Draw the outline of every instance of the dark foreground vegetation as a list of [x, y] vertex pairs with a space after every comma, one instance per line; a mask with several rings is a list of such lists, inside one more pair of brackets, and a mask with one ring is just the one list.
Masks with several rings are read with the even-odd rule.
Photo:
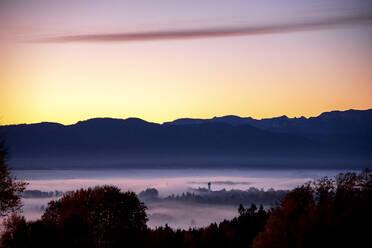
[[80, 190], [65, 194], [59, 200], [51, 201], [40, 220], [34, 221], [27, 221], [21, 216], [13, 214], [4, 223], [4, 231], [1, 238], [1, 247], [252, 247], [256, 248], [265, 247], [368, 247], [369, 242], [370, 226], [372, 219], [372, 171], [366, 170], [359, 174], [351, 173], [341, 174], [333, 179], [325, 178], [300, 186], [288, 193], [278, 206], [270, 210], [266, 210], [253, 204], [246, 209], [241, 205], [238, 210], [239, 216], [231, 220], [226, 220], [218, 224], [213, 223], [204, 228], [184, 230], [174, 230], [167, 226], [151, 229], [147, 227], [146, 207], [133, 192], [121, 192], [116, 186], [106, 186]]
[[4, 145], [4, 141], [0, 136], [0, 217], [5, 216], [12, 212], [20, 210], [21, 206], [21, 199], [20, 195], [25, 189], [27, 183], [17, 180], [11, 176], [8, 170], [6, 162], [7, 162], [7, 150]]

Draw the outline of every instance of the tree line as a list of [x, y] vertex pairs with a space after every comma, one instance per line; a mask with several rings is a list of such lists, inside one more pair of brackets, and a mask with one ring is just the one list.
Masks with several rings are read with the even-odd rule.
[[248, 188], [250, 189], [244, 190], [238, 190], [234, 189], [230, 190], [226, 190], [224, 189], [215, 191], [211, 191], [205, 188], [193, 189], [193, 192], [184, 192], [184, 193], [175, 195], [173, 194], [166, 197], [159, 197], [157, 189], [153, 188], [149, 188], [139, 193], [138, 195], [140, 199], [146, 202], [156, 201], [171, 202], [197, 203], [206, 204], [233, 205], [238, 205], [240, 204], [249, 205], [252, 203], [258, 204], [262, 204], [268, 206], [272, 206], [284, 199], [285, 195], [290, 191], [286, 190], [278, 190], [270, 189], [266, 190], [260, 189], [253, 187]]

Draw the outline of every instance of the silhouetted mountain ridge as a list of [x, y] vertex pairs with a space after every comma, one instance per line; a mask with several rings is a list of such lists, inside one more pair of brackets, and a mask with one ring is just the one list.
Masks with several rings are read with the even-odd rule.
[[356, 161], [360, 159], [367, 162], [371, 161], [372, 147], [372, 110], [349, 110], [323, 113], [317, 117], [305, 118], [289, 118], [285, 116], [267, 119], [257, 120], [249, 117], [245, 118], [231, 115], [209, 119], [193, 119], [185, 118], [161, 124], [148, 122], [138, 118], [119, 119], [107, 118], [96, 118], [78, 122], [72, 125], [64, 125], [46, 122], [35, 124], [8, 125], [3, 127], [13, 159], [29, 163], [35, 158], [54, 159], [68, 162], [68, 158], [90, 159], [97, 163], [105, 163], [106, 159], [110, 157], [111, 163], [121, 166], [123, 160], [131, 159], [131, 163], [145, 160], [150, 164], [154, 162], [154, 158], [160, 158], [170, 164], [177, 164], [180, 158], [197, 161], [201, 158], [207, 158], [214, 161], [236, 161], [243, 165], [249, 162], [242, 162], [253, 158], [257, 161], [271, 159], [278, 164], [277, 157], [285, 160], [303, 158], [310, 159], [319, 158], [324, 161], [331, 157], [340, 160], [347, 156], [350, 161]]
[[327, 135], [338, 133], [358, 133], [371, 135], [372, 133], [372, 109], [366, 110], [358, 110], [336, 111], [325, 112], [316, 117], [311, 117], [289, 118], [284, 115], [279, 117], [269, 118], [265, 118], [260, 120], [249, 117], [242, 117], [231, 115], [219, 117], [215, 117], [210, 119], [180, 119], [170, 122], [165, 122], [164, 125], [179, 125], [196, 124], [214, 122], [219, 122], [228, 123], [232, 125], [240, 125], [247, 124], [262, 129], [275, 132], [310, 134], [329, 134]]

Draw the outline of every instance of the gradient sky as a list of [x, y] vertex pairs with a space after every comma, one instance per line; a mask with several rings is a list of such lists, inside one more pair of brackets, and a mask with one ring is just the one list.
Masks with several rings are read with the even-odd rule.
[[[78, 0], [49, 1], [35, 0], [0, 0], [0, 123], [5, 124], [28, 123], [47, 121], [69, 124], [92, 117], [112, 117], [119, 118], [136, 117], [155, 122], [163, 122], [182, 117], [206, 118], [231, 114], [259, 118], [279, 116], [315, 116], [330, 110], [363, 109], [372, 108], [372, 2], [368, 0], [323, 0], [319, 1], [297, 0], [231, 0], [227, 1], [203, 0], [116, 1]], [[192, 39], [181, 36], [172, 40], [140, 40], [128, 42], [123, 40], [113, 42], [103, 38], [100, 42], [87, 40], [85, 35], [97, 35], [105, 38], [108, 34], [169, 33], [173, 31], [223, 29], [246, 27], [261, 30], [262, 26], [295, 26], [296, 30], [288, 32], [284, 29], [274, 33], [215, 37]], [[350, 16], [363, 16], [364, 21], [337, 25], [308, 26], [304, 29], [302, 23], [328, 22], [331, 18], [342, 19]], [[48, 39], [56, 37], [59, 42], [49, 42]], [[71, 42], [66, 42], [66, 37], [74, 37]]]

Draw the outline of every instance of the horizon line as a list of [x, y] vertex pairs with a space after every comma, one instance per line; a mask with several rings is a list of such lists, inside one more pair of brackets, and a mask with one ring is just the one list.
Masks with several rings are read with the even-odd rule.
[[94, 117], [82, 120], [80, 120], [71, 124], [65, 124], [57, 122], [49, 121], [43, 121], [31, 123], [17, 123], [1, 125], [0, 123], [0, 127], [12, 126], [23, 125], [28, 125], [45, 124], [47, 123], [52, 124], [56, 124], [64, 126], [72, 126], [77, 124], [81, 122], [97, 119], [108, 119], [119, 120], [138, 119], [148, 123], [151, 123], [160, 125], [164, 125], [164, 124], [173, 122], [177, 120], [183, 119], [202, 120], [209, 120], [215, 118], [220, 118], [224, 117], [233, 116], [240, 118], [251, 118], [255, 120], [273, 119], [283, 117], [285, 117], [289, 119], [298, 119], [303, 118], [307, 119], [314, 118], [321, 116], [322, 114], [334, 112], [360, 111], [372, 111], [372, 108], [362, 109], [355, 109], [349, 108], [351, 109], [341, 110], [333, 110], [321, 112], [319, 115], [311, 116], [289, 117], [286, 115], [282, 115], [270, 117], [260, 118], [254, 118], [250, 116], [242, 116], [230, 114], [220, 116], [216, 116], [209, 118], [200, 118], [182, 117], [169, 121], [165, 121], [161, 123], [149, 121], [146, 120], [138, 117], [129, 117], [125, 118], [113, 117]]

